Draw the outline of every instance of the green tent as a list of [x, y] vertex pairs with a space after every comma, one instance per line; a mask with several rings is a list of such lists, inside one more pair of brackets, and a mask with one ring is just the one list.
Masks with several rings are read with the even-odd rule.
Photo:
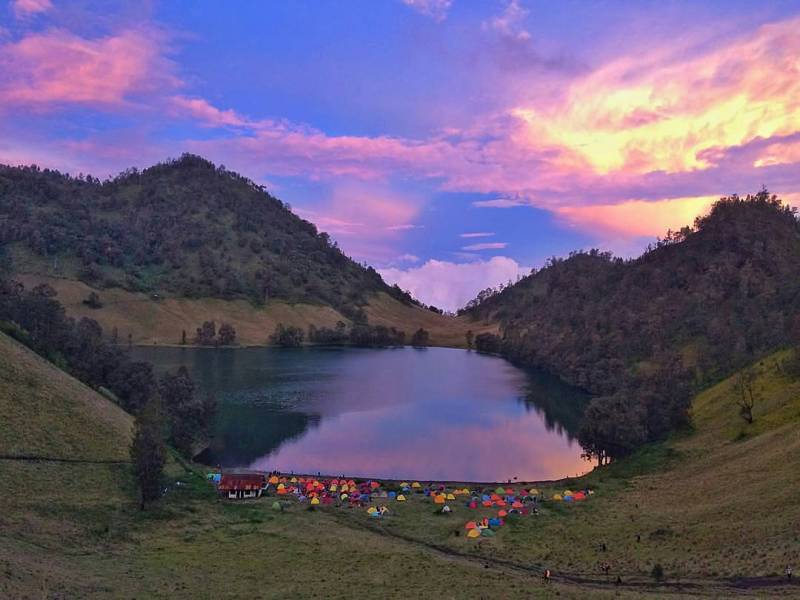
[[271, 507], [273, 511], [282, 511], [282, 506], [278, 501], [274, 501], [276, 502], [273, 502], [272, 507]]
[[497, 534], [492, 530], [487, 528], [482, 530], [481, 531], [481, 537], [493, 537]]

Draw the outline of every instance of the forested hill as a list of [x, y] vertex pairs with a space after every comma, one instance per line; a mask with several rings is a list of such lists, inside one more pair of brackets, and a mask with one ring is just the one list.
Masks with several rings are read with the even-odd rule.
[[92, 177], [73, 178], [58, 172], [31, 167], [0, 167], [0, 249], [6, 269], [53, 274], [80, 280], [95, 288], [121, 287], [127, 290], [192, 298], [247, 298], [257, 305], [271, 299], [330, 305], [352, 319], [373, 292], [385, 292], [408, 304], [413, 300], [395, 287], [387, 286], [374, 269], [363, 267], [344, 255], [326, 233], [319, 233], [314, 225], [294, 215], [286, 205], [249, 180], [191, 154], [141, 171], [129, 170], [104, 183]]
[[613, 394], [633, 378], [649, 377], [660, 371], [688, 368], [697, 382], [715, 380], [800, 334], [800, 227], [795, 212], [765, 191], [754, 196], [725, 198], [716, 203], [708, 214], [677, 233], [673, 232], [637, 259], [625, 261], [597, 251], [575, 253], [565, 260], [551, 260], [547, 266], [512, 286], [472, 304], [466, 311], [478, 318], [500, 321], [503, 339], [483, 336], [477, 341], [486, 349], [500, 352], [523, 363], [544, 367], [569, 381], [599, 394]]

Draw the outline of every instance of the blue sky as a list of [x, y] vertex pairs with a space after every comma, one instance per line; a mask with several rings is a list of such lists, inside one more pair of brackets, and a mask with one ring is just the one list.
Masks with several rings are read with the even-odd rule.
[[514, 279], [551, 256], [597, 246], [625, 255], [636, 254], [659, 234], [689, 222], [721, 195], [754, 191], [766, 184], [792, 204], [800, 201], [800, 2], [577, 2], [426, 0], [247, 2], [60, 2], [56, 0], [18, 0], [0, 5], [0, 163], [39, 165], [105, 177], [131, 166], [144, 167], [189, 150], [259, 181], [336, 239], [347, 253], [372, 265], [425, 301], [454, 310], [484, 287]]

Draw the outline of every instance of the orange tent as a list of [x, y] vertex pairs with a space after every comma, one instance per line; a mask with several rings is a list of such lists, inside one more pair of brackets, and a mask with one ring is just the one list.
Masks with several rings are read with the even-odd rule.
[[507, 512], [506, 511], [501, 509], [501, 510], [498, 511], [498, 516], [502, 518], [507, 516]]
[[435, 504], [444, 504], [446, 500], [446, 496], [443, 494], [439, 494], [441, 495], [437, 495], [434, 499]]
[[465, 524], [465, 529], [470, 530], [475, 529], [477, 526], [475, 522], [474, 521], [470, 521]]

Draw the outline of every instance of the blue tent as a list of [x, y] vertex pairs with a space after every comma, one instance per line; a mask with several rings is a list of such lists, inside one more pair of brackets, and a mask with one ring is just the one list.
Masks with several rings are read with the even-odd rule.
[[388, 498], [394, 500], [396, 497], [396, 492], [392, 491], [391, 490], [388, 494]]

